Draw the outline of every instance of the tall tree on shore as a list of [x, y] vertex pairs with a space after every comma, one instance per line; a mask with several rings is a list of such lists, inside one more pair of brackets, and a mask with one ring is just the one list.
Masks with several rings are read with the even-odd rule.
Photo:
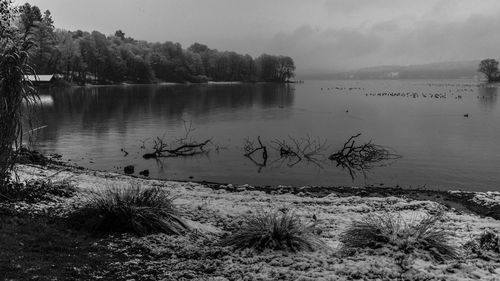
[[295, 65], [293, 60], [291, 57], [283, 56], [274, 56], [266, 54], [263, 54], [256, 59], [257, 75], [266, 81], [279, 82], [287, 82], [290, 78], [294, 77]]
[[21, 26], [20, 27], [21, 31], [35, 43], [35, 47], [31, 49], [31, 64], [37, 69], [38, 73], [51, 73], [55, 71], [58, 57], [54, 32], [54, 23], [50, 11], [47, 10], [42, 14], [40, 10], [37, 6], [31, 6], [28, 2], [19, 8], [19, 17]]
[[19, 7], [17, 12], [19, 13], [20, 27], [22, 33], [28, 36], [33, 34], [32, 32], [36, 29], [42, 20], [42, 15], [40, 9], [36, 6], [32, 6], [28, 3], [25, 3], [23, 6]]
[[277, 70], [279, 74], [279, 81], [281, 82], [285, 82], [289, 81], [293, 76], [294, 78], [295, 65], [293, 60], [291, 57], [281, 56], [279, 57], [278, 58], [278, 63]]
[[485, 59], [480, 62], [478, 69], [478, 72], [485, 74], [488, 81], [489, 82], [493, 82], [498, 80], [499, 76], [499, 71], [498, 67], [499, 63], [497, 60], [493, 59]]

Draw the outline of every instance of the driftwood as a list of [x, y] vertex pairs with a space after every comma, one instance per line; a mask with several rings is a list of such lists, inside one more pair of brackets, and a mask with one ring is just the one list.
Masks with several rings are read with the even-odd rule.
[[[251, 141], [247, 138], [245, 143], [244, 148], [245, 153], [244, 156], [251, 160], [255, 165], [259, 167], [258, 170], [259, 173], [267, 164], [268, 155], [267, 148], [261, 141], [260, 136], [258, 136], [257, 139], [259, 146], [255, 148], [255, 141]], [[261, 161], [259, 161], [254, 158], [254, 154], [259, 151], [261, 151]]]
[[153, 152], [144, 154], [143, 158], [147, 159], [163, 157], [184, 157], [193, 156], [209, 152], [204, 148], [211, 140], [209, 139], [202, 142], [191, 141], [189, 142], [181, 142], [178, 146], [171, 148], [168, 148], [172, 146], [168, 144], [164, 140], [164, 138], [157, 137], [154, 141]]
[[381, 166], [389, 160], [394, 160], [400, 158], [400, 155], [393, 153], [392, 149], [372, 143], [372, 141], [359, 145], [355, 144], [356, 139], [362, 134], [358, 134], [350, 137], [344, 144], [342, 149], [333, 154], [328, 157], [329, 160], [336, 161], [337, 167], [340, 166], [349, 171], [351, 178], [354, 178], [357, 171], [361, 171], [365, 175], [365, 170], [369, 170], [376, 166]]

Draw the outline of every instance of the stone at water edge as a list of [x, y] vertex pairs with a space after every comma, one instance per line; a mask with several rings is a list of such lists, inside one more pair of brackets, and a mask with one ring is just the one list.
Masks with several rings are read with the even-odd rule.
[[134, 167], [133, 165], [129, 165], [125, 167], [124, 166], [124, 170], [125, 174], [133, 174], [134, 172]]
[[141, 175], [147, 177], [149, 177], [149, 173], [150, 173], [148, 169], [145, 170], [141, 171], [140, 170], [139, 175]]

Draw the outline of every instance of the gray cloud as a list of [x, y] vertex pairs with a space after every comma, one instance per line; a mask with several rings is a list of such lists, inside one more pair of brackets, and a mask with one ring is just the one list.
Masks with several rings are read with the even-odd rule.
[[322, 29], [303, 26], [288, 34], [280, 33], [270, 40], [268, 49], [274, 52], [287, 53], [296, 59], [297, 64], [305, 70], [335, 70], [349, 69], [367, 66], [395, 64], [413, 64], [443, 61], [478, 59], [486, 57], [497, 57], [500, 52], [500, 36], [498, 36], [498, 27], [500, 27], [500, 19], [499, 15], [487, 16], [473, 15], [462, 21], [443, 22], [429, 20], [415, 21], [410, 24], [404, 19], [400, 19], [378, 22], [367, 28]]

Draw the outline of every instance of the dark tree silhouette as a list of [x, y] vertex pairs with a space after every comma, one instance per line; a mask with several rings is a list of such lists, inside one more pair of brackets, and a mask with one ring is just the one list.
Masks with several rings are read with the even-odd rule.
[[287, 56], [263, 55], [254, 59], [249, 54], [244, 55], [229, 51], [220, 51], [199, 43], [195, 43], [186, 49], [182, 48], [181, 44], [172, 42], [154, 43], [138, 40], [126, 36], [124, 31], [118, 30], [112, 35], [108, 36], [97, 31], [88, 32], [79, 30], [75, 31], [70, 31], [54, 28], [54, 21], [49, 10], [42, 13], [39, 7], [27, 3], [19, 8], [19, 13], [16, 20], [19, 24], [20, 29], [36, 44], [30, 52], [30, 63], [38, 74], [52, 74], [56, 73], [68, 81], [82, 84], [87, 83], [110, 84], [125, 82], [134, 83], [169, 82], [182, 82], [201, 83], [209, 81], [234, 81], [257, 82], [261, 81], [287, 83], [294, 76], [295, 66], [293, 59]]
[[485, 59], [481, 61], [479, 65], [478, 72], [480, 72], [486, 75], [488, 82], [493, 82], [498, 80], [499, 72], [498, 67], [499, 63], [497, 60], [493, 59]]

